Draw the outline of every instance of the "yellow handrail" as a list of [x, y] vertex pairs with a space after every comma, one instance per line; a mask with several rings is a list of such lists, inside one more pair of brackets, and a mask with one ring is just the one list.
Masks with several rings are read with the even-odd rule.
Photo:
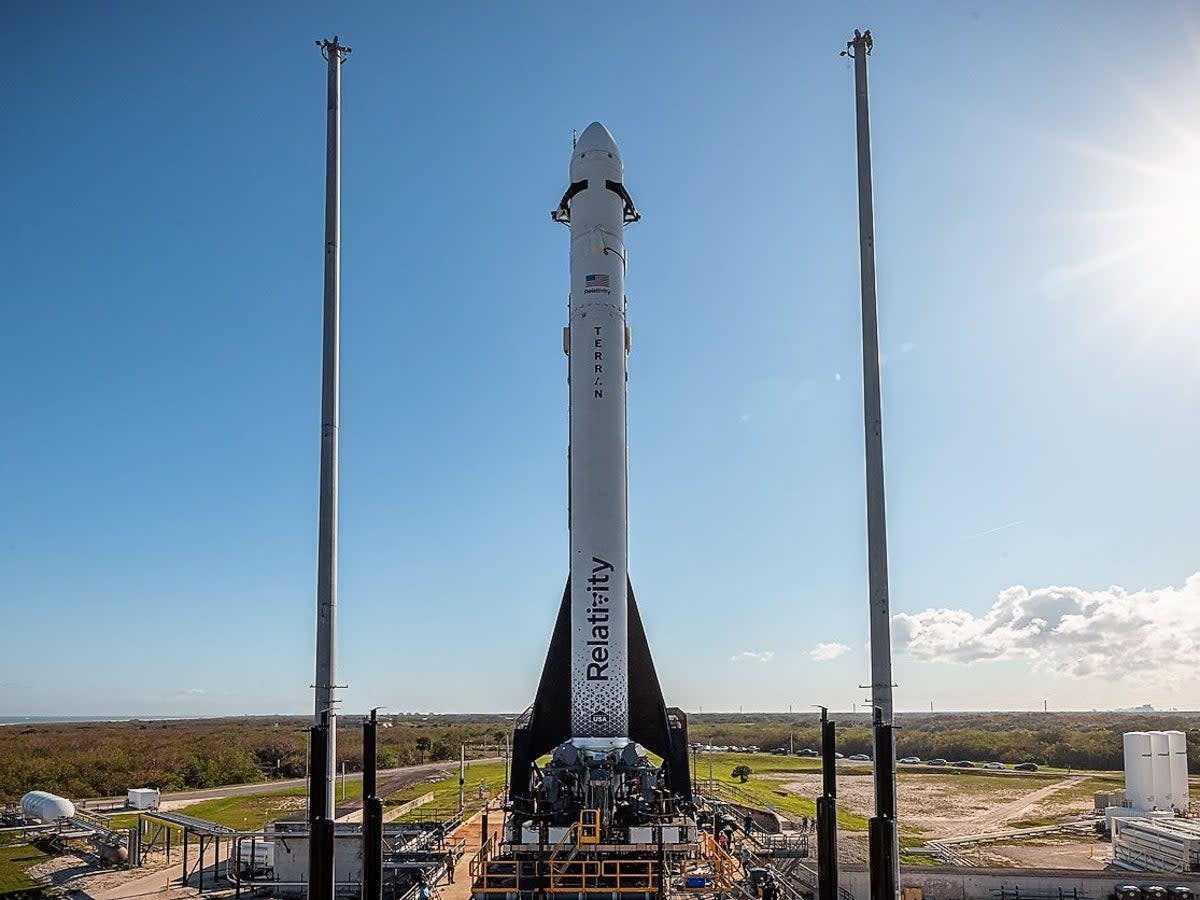
[[548, 861], [552, 872], [555, 863], [563, 847], [569, 843], [575, 843], [572, 839], [579, 828], [579, 823], [573, 823], [564, 833], [554, 847]]
[[487, 862], [497, 846], [498, 842], [498, 834], [491, 834], [488, 839], [480, 848], [471, 860], [469, 864], [469, 873], [472, 878], [478, 877], [483, 872]]
[[598, 809], [584, 809], [580, 811], [579, 826], [579, 844], [595, 844], [599, 842], [600, 836], [600, 818]]
[[594, 890], [609, 893], [645, 893], [658, 890], [659, 878], [657, 861], [644, 859], [628, 860], [612, 860], [582, 859], [570, 861], [550, 869], [546, 891], [553, 893], [577, 893], [583, 891]]

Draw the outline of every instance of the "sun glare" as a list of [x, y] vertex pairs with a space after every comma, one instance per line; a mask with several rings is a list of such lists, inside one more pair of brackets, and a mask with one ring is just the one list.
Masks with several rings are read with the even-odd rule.
[[1099, 193], [1094, 209], [1082, 202], [1074, 217], [1087, 251], [1082, 257], [1059, 268], [1050, 279], [1056, 289], [1083, 290], [1103, 301], [1118, 326], [1129, 329], [1142, 341], [1200, 338], [1200, 137], [1173, 127], [1156, 137], [1144, 136], [1155, 152], [1142, 155], [1129, 155], [1093, 148], [1078, 148], [1089, 160], [1102, 164], [1107, 189]]

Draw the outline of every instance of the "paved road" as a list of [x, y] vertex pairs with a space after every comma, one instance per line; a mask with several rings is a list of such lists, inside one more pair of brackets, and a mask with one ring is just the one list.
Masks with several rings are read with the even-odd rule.
[[[176, 805], [181, 801], [191, 801], [261, 793], [306, 786], [309, 781], [305, 778], [283, 780], [237, 785], [231, 785], [206, 789], [162, 794], [161, 803]], [[378, 771], [378, 779], [381, 786], [389, 779], [401, 776], [417, 778], [440, 772], [457, 770], [458, 761], [439, 762]], [[109, 798], [94, 798], [83, 801], [84, 808], [103, 807], [114, 803], [124, 805], [125, 797]], [[468, 760], [468, 764], [497, 762], [502, 761], [500, 757]], [[361, 773], [346, 775], [347, 782], [361, 781]]]

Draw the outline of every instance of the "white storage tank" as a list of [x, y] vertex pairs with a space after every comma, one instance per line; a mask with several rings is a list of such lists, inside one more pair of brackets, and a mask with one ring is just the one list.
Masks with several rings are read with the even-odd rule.
[[1150, 734], [1145, 732], [1128, 732], [1123, 735], [1126, 794], [1127, 801], [1133, 809], [1148, 810], [1154, 808], [1155, 794], [1153, 776], [1153, 762]]
[[1170, 756], [1170, 773], [1172, 788], [1173, 807], [1184, 811], [1188, 809], [1190, 798], [1188, 778], [1187, 749], [1186, 735], [1183, 731], [1166, 731]]
[[1153, 763], [1154, 803], [1152, 808], [1165, 809], [1173, 808], [1172, 786], [1171, 779], [1169, 744], [1166, 733], [1162, 731], [1149, 731]]
[[44, 791], [32, 791], [24, 795], [21, 801], [21, 809], [25, 816], [43, 823], [52, 823], [62, 818], [67, 818], [75, 816], [75, 808], [73, 803], [69, 800]]

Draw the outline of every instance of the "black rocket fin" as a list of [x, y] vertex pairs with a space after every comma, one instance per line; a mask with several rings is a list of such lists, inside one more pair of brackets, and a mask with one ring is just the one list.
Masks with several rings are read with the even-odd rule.
[[[629, 691], [629, 737], [665, 760], [669, 790], [690, 804], [692, 795], [688, 766], [687, 718], [680, 710], [666, 707], [630, 581], [627, 592]], [[533, 705], [521, 718], [514, 733], [510, 794], [517, 803], [529, 800], [528, 774], [535, 760], [571, 738], [571, 584], [568, 578]]]
[[667, 788], [690, 805], [693, 796], [688, 762], [688, 743], [686, 715], [679, 709], [666, 707], [661, 688], [638, 609], [631, 581], [627, 585], [627, 606], [629, 693], [629, 737], [647, 749], [663, 758], [666, 764]]
[[571, 689], [571, 620], [570, 599], [571, 583], [568, 577], [533, 704], [520, 718], [514, 731], [512, 750], [512, 772], [508, 793], [518, 808], [530, 802], [529, 776], [533, 765], [538, 757], [548, 752], [571, 737], [570, 695]]

